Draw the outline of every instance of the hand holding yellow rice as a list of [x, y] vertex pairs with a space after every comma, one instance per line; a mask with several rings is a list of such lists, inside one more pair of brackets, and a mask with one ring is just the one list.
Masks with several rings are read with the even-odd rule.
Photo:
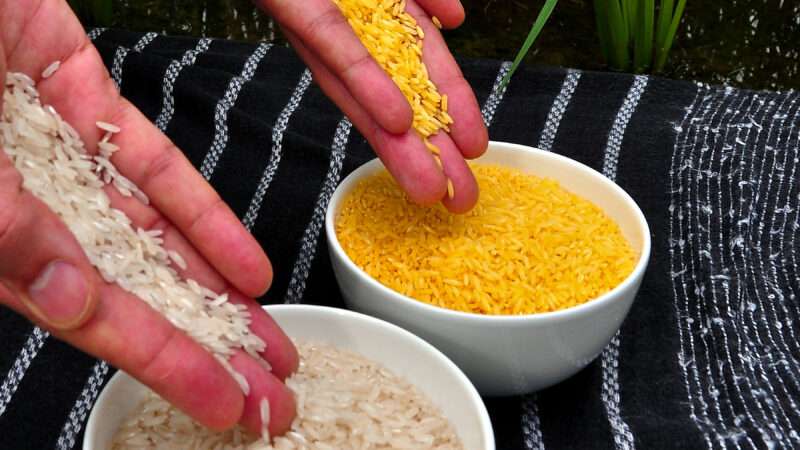
[[[427, 139], [442, 130], [449, 133], [449, 125], [454, 122], [447, 111], [448, 103], [447, 96], [439, 93], [436, 86], [429, 77], [428, 71], [422, 60], [424, 33], [414, 18], [405, 9], [405, 0], [332, 0], [339, 8], [356, 34], [375, 60], [391, 77], [411, 105], [413, 116], [412, 126], [423, 140], [441, 170], [440, 150]], [[448, 179], [448, 196], [453, 199], [454, 189], [452, 181]], [[432, 17], [434, 24], [441, 29], [441, 24], [437, 18]]]

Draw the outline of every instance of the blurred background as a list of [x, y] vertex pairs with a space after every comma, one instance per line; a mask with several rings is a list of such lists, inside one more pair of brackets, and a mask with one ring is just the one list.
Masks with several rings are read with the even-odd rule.
[[[659, 75], [677, 79], [696, 80], [745, 88], [783, 90], [800, 88], [800, 0], [688, 0], [666, 65]], [[86, 26], [108, 26], [137, 31], [156, 31], [168, 34], [216, 37], [248, 41], [272, 40], [285, 45], [279, 30], [269, 17], [256, 8], [249, 0], [69, 0]], [[445, 37], [452, 51], [458, 56], [510, 60], [514, 58], [545, 0], [463, 0], [468, 19], [460, 29], [446, 32]], [[528, 65], [553, 65], [592, 70], [611, 70], [605, 62], [598, 37], [593, 0], [561, 0], [525, 60]]]

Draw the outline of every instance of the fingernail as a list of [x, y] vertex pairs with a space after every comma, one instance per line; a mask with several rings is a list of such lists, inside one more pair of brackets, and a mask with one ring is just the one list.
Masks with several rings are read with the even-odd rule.
[[31, 306], [40, 317], [54, 327], [61, 329], [67, 329], [78, 324], [86, 313], [89, 301], [89, 284], [81, 272], [71, 264], [61, 261], [56, 261], [47, 265], [28, 289]]

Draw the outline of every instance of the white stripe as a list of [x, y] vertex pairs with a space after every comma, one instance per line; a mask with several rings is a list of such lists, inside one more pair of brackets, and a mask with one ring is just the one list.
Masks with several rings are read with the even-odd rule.
[[[774, 440], [765, 439], [766, 444], [771, 445], [776, 441], [782, 445], [786, 444], [785, 438], [786, 432], [780, 423], [782, 418], [791, 429], [791, 423], [775, 391], [767, 369], [774, 373], [775, 371], [772, 349], [779, 351], [776, 347], [770, 328], [766, 326], [769, 342], [765, 344], [755, 312], [758, 308], [762, 315], [766, 315], [766, 306], [756, 285], [755, 292], [757, 308], [745, 308], [742, 312], [745, 319], [749, 316], [751, 327], [744, 323], [747, 352], [739, 356], [743, 359], [748, 360], [755, 359], [760, 375], [753, 380], [757, 385], [759, 391], [753, 391], [755, 395], [765, 397], [765, 404], [775, 419], [767, 425]], [[745, 206], [744, 188], [754, 183], [756, 160], [761, 160], [763, 165], [764, 158], [752, 158], [750, 149], [754, 145], [748, 144], [753, 125], [738, 124], [737, 138], [734, 142], [735, 146], [741, 147], [740, 170], [743, 184], [738, 183], [740, 194], [730, 197], [741, 199], [737, 216], [743, 219], [736, 221], [736, 235], [743, 237], [743, 245], [733, 245], [731, 257], [738, 280], [737, 293], [739, 302], [742, 306], [751, 302], [747, 289], [748, 268], [750, 264], [752, 250], [748, 244], [757, 201], [757, 194], [752, 194], [749, 205]], [[773, 109], [774, 103], [765, 101], [769, 94], [753, 94], [753, 98], [759, 98], [756, 112], [747, 116], [748, 121], [759, 123]], [[746, 157], [751, 160], [747, 176], [744, 170]], [[779, 386], [786, 390], [780, 375], [776, 373]], [[743, 140], [739, 138], [742, 128], [748, 129]], [[747, 336], [748, 329], [752, 329], [754, 336]], [[742, 270], [735, 261], [738, 254]], [[758, 193], [757, 187], [751, 187], [751, 192]], [[756, 136], [756, 143], [761, 130], [759, 126]], [[761, 120], [756, 120], [760, 111], [762, 111]], [[765, 355], [768, 360], [766, 366], [764, 363]]]
[[[766, 303], [772, 312], [772, 318], [766, 328], [771, 335], [773, 326], [777, 329], [776, 333], [781, 344], [786, 353], [780, 352], [781, 359], [772, 366], [775, 371], [780, 364], [796, 388], [800, 389], [796, 371], [798, 367], [798, 362], [794, 354], [799, 345], [794, 333], [793, 327], [788, 327], [794, 349], [791, 349], [787, 343], [782, 326], [777, 326], [784, 321], [779, 317], [776, 304], [781, 306], [785, 317], [789, 316], [777, 278], [777, 263], [771, 255], [764, 255], [763, 246], [757, 245], [760, 273], [754, 265], [750, 265], [753, 283], [761, 283], [767, 298]], [[785, 120], [799, 97], [791, 93], [783, 96], [783, 100], [770, 121], [770, 126], [765, 143], [765, 152], [772, 152], [773, 160], [772, 168], [767, 173], [767, 186], [763, 193], [765, 197], [762, 201], [760, 216], [757, 221], [757, 234], [750, 240], [761, 243], [765, 240], [764, 233], [767, 209], [770, 205], [770, 195], [772, 192], [773, 180], [776, 176], [780, 180], [776, 192], [776, 203], [780, 194], [784, 177], [783, 170], [778, 171], [778, 154], [783, 152], [783, 166], [785, 166], [790, 149], [781, 147], [781, 139], [785, 130], [784, 126]], [[761, 192], [760, 186], [766, 169], [766, 155], [764, 155], [757, 185], [757, 191]], [[800, 411], [792, 395], [787, 395], [792, 410], [796, 413]], [[777, 125], [778, 131], [774, 144], [771, 143], [771, 137]], [[771, 253], [772, 234], [770, 233], [769, 241], [766, 248]], [[770, 228], [771, 230], [776, 215], [772, 209]], [[765, 268], [764, 259], [768, 259], [769, 269]], [[788, 106], [784, 108], [785, 102], [792, 99]], [[774, 280], [769, 277], [768, 270], [770, 274], [775, 274]], [[753, 208], [753, 212], [757, 214], [757, 208]]]
[[537, 399], [535, 394], [530, 394], [523, 399], [522, 408], [522, 425], [523, 441], [526, 450], [545, 450], [538, 410]]
[[117, 90], [121, 91], [122, 77], [122, 65], [127, 56], [129, 52], [128, 48], [123, 46], [119, 46], [115, 52], [112, 64], [111, 72], [111, 76], [117, 88]]
[[206, 179], [210, 180], [216, 168], [220, 157], [225, 150], [229, 139], [228, 128], [228, 117], [230, 109], [234, 106], [244, 85], [252, 79], [260, 63], [272, 46], [268, 43], [261, 43], [253, 54], [247, 59], [239, 76], [233, 77], [230, 81], [224, 95], [217, 103], [215, 110], [215, 133], [212, 144], [201, 165], [200, 171]]
[[[735, 319], [728, 322], [732, 327], [739, 353], [730, 356], [731, 360], [730, 376], [736, 380], [744, 379], [746, 386], [742, 389], [738, 380], [734, 385], [749, 423], [757, 429], [763, 442], [768, 443], [773, 441], [770, 431], [762, 424], [773, 422], [767, 410], [776, 418], [774, 409], [757, 394], [758, 383], [762, 376], [757, 371], [752, 358], [743, 357], [742, 351], [750, 351], [751, 342], [747, 340], [748, 326], [744, 322], [740, 307], [736, 311], [733, 305], [742, 305], [741, 297], [735, 299], [731, 298], [730, 280], [722, 279], [723, 291], [719, 294], [724, 300], [727, 315], [725, 317], [715, 304], [715, 317], [723, 320], [722, 326], [717, 325], [725, 338], [727, 334], [724, 317]], [[743, 173], [740, 164], [733, 164], [742, 128], [741, 122], [746, 121], [761, 108], [755, 95], [742, 95], [742, 100], [732, 113], [726, 122], [719, 123], [727, 129], [722, 140], [721, 160], [726, 149], [729, 153], [726, 159], [730, 160], [729, 168], [727, 172], [728, 198], [730, 202], [741, 197], [737, 194], [733, 194], [732, 186], [740, 186], [734, 175]], [[721, 232], [724, 222], [734, 225], [737, 221], [733, 214], [736, 206], [731, 206], [729, 220], [721, 220], [718, 247], [720, 254], [720, 268], [714, 267], [715, 272], [723, 272], [716, 275], [730, 276], [739, 287], [741, 280], [737, 273], [729, 274], [728, 267], [736, 268], [735, 255], [729, 252], [730, 244], [725, 241]], [[698, 311], [696, 316], [702, 330], [711, 330], [712, 348], [715, 344], [711, 318], [702, 319], [700, 310], [705, 302], [704, 297], [705, 280], [699, 278], [694, 274], [703, 269], [695, 268], [695, 258], [699, 267], [710, 266], [715, 263], [712, 259], [705, 265], [700, 258], [696, 258], [689, 252], [693, 284], [699, 292]], [[729, 423], [723, 434], [737, 436], [743, 434], [752, 442], [750, 438], [740, 425], [743, 421], [741, 413], [735, 419], [732, 427]], [[690, 169], [687, 173], [687, 186], [691, 192], [693, 174]], [[718, 203], [722, 206], [724, 199], [721, 187], [718, 191]], [[691, 210], [689, 210], [689, 221], [687, 225], [687, 233], [691, 233]], [[751, 412], [753, 404], [760, 415], [758, 419]], [[716, 298], [715, 284], [711, 282], [712, 298]], [[699, 395], [703, 395], [708, 390], [699, 386]], [[740, 361], [742, 369], [738, 370], [735, 366], [735, 361]], [[719, 381], [725, 386], [727, 382], [722, 376]], [[724, 172], [721, 161], [720, 182]], [[749, 98], [751, 102], [743, 109], [745, 101]], [[707, 359], [713, 356], [707, 349]], [[763, 373], [763, 366], [759, 364], [759, 368]], [[726, 347], [726, 355], [731, 351]], [[696, 127], [702, 127], [702, 122]]]
[[[602, 384], [601, 397], [606, 410], [614, 441], [615, 447], [619, 450], [629, 450], [635, 448], [634, 438], [629, 426], [621, 417], [620, 396], [620, 388], [618, 378], [618, 365], [620, 341], [621, 337], [619, 330], [604, 350], [601, 357], [602, 373]], [[616, 178], [620, 151], [628, 123], [637, 108], [642, 95], [646, 89], [648, 82], [648, 77], [639, 75], [635, 77], [633, 82], [612, 126], [606, 147], [603, 166], [603, 174], [614, 182]]]
[[[788, 296], [782, 296], [777, 300], [785, 312], [785, 318], [781, 325], [789, 329], [790, 334], [796, 345], [798, 340], [795, 336], [793, 322], [786, 307], [787, 300], [792, 303], [797, 299], [793, 281], [789, 274], [787, 267], [790, 263], [786, 254], [785, 239], [786, 233], [792, 236], [791, 244], [788, 248], [791, 254], [793, 267], [797, 267], [795, 252], [794, 237], [797, 233], [795, 229], [787, 228], [790, 215], [800, 210], [800, 203], [798, 198], [791, 199], [792, 189], [797, 186], [795, 176], [800, 159], [798, 159], [800, 148], [800, 132], [795, 132], [795, 128], [800, 122], [800, 107], [798, 107], [791, 121], [786, 138], [786, 144], [780, 149], [784, 154], [784, 158], [780, 172], [779, 186], [777, 190], [779, 194], [776, 206], [782, 203], [782, 208], [777, 208], [773, 214], [769, 229], [769, 240], [767, 248], [772, 249], [774, 236], [779, 235], [777, 248], [781, 257], [780, 263], [781, 273], [784, 284], [789, 289]], [[780, 195], [787, 172], [787, 163], [791, 168], [788, 177], [788, 181], [785, 196], [782, 200]], [[777, 263], [772, 263], [774, 283], [779, 284], [777, 269]], [[774, 227], [775, 219], [779, 214], [784, 217], [779, 228]], [[795, 153], [790, 161], [790, 148]], [[794, 144], [790, 143], [794, 135]]]
[[101, 28], [94, 28], [90, 31], [87, 34], [88, 38], [92, 41], [96, 40], [99, 36], [103, 34], [107, 29], [108, 28], [104, 28], [100, 27]]
[[[800, 193], [795, 199], [793, 211], [795, 218], [787, 229], [788, 217], [790, 213], [787, 213], [781, 228], [785, 230], [781, 235], [779, 248], [783, 249], [788, 248], [790, 252], [791, 260], [791, 267], [795, 269], [795, 276], [797, 273], [798, 263], [798, 259], [796, 255], [796, 238], [800, 229]], [[794, 149], [794, 155], [791, 173], [789, 179], [790, 190], [787, 193], [787, 204], [793, 200], [789, 198], [791, 191], [791, 187], [796, 186], [796, 170], [800, 161], [800, 130], [795, 135], [794, 144], [787, 147]], [[783, 270], [788, 284], [791, 286], [790, 276], [786, 268], [789, 264], [787, 260], [783, 265]], [[795, 126], [800, 124], [800, 116], [797, 112], [793, 119], [791, 127], [794, 131]], [[794, 304], [796, 304], [796, 292], [792, 289], [789, 299]], [[787, 244], [784, 239], [787, 233], [791, 236]], [[791, 326], [791, 322], [786, 325]]]
[[44, 345], [50, 334], [38, 327], [35, 327], [22, 348], [0, 387], [0, 416], [2, 416], [19, 386], [33, 360]]
[[[684, 333], [684, 326], [681, 322], [688, 313], [688, 294], [685, 283], [683, 283], [684, 295], [680, 296], [677, 289], [676, 274], [683, 274], [687, 269], [682, 258], [678, 260], [675, 254], [676, 246], [683, 256], [684, 245], [681, 238], [676, 238], [676, 229], [680, 231], [681, 227], [675, 225], [675, 201], [674, 196], [682, 193], [683, 187], [677, 187], [677, 165], [679, 161], [683, 161], [684, 151], [687, 147], [688, 128], [694, 118], [695, 112], [702, 105], [704, 96], [707, 96], [708, 89], [704, 85], [699, 85], [693, 103], [687, 108], [687, 112], [680, 125], [676, 127], [677, 134], [669, 172], [670, 184], [670, 192], [673, 198], [668, 210], [670, 219], [669, 232], [670, 270], [674, 303], [678, 325], [680, 351], [678, 355], [678, 364], [683, 374], [685, 388], [689, 401], [690, 417], [703, 435], [707, 446], [711, 448], [712, 444], [707, 432], [698, 419], [694, 393], [690, 380], [689, 369], [692, 373], [692, 380], [699, 385], [699, 379], [695, 362], [695, 350], [691, 322], [687, 321], [688, 331]], [[687, 302], [682, 310], [679, 301], [679, 297]], [[682, 199], [678, 198], [677, 204], [682, 206]], [[678, 262], [682, 264], [679, 270], [675, 268]], [[687, 357], [687, 346], [690, 351], [691, 357]], [[704, 400], [700, 397], [700, 403], [705, 406]], [[707, 418], [706, 408], [702, 408], [706, 418]], [[688, 337], [688, 345], [684, 337], [685, 333]], [[683, 143], [680, 142], [683, 135]], [[678, 217], [682, 218], [679, 212]]]
[[[752, 99], [745, 110], [741, 109], [748, 97], [742, 95], [739, 105], [727, 107], [718, 127], [708, 123], [704, 116], [692, 118], [690, 125], [685, 131], [687, 136], [694, 132], [696, 136], [694, 144], [685, 147], [688, 151], [688, 156], [682, 155], [680, 167], [677, 171], [681, 178], [686, 177], [687, 183], [679, 188], [687, 192], [685, 202], [683, 197], [678, 199], [678, 237], [684, 244], [680, 245], [682, 269], [679, 279], [683, 289], [687, 325], [690, 331], [688, 335], [693, 352], [691, 361], [695, 375], [696, 394], [703, 408], [703, 417], [692, 416], [698, 429], [702, 430], [711, 447], [709, 433], [714, 433], [714, 439], [724, 448], [728, 439], [738, 445], [737, 439], [744, 434], [739, 426], [742, 420], [738, 415], [732, 419], [733, 425], [726, 423], [727, 428], [719, 431], [718, 426], [723, 425], [722, 421], [713, 422], [708, 414], [708, 406], [706, 394], [720, 415], [718, 395], [722, 392], [716, 383], [721, 383], [724, 391], [728, 391], [725, 379], [721, 376], [715, 381], [711, 365], [699, 366], [697, 362], [703, 358], [707, 361], [718, 354], [715, 329], [721, 330], [725, 344], [726, 355], [730, 354], [723, 315], [717, 303], [706, 301], [706, 281], [698, 279], [700, 268], [710, 264], [710, 244], [702, 244], [694, 239], [702, 229], [699, 225], [695, 231], [692, 204], [692, 192], [700, 190], [695, 185], [695, 178], [701, 169], [694, 166], [693, 162], [697, 154], [696, 150], [700, 149], [699, 155], [703, 155], [705, 146], [698, 145], [698, 137], [703, 132], [713, 131], [724, 125], [726, 130], [723, 144], [728, 138], [728, 133], [733, 128], [730, 124], [742, 120], [736, 117], [748, 115], [754, 103]], [[755, 426], [759, 427], [748, 408], [743, 392], [751, 393], [750, 377], [745, 374], [744, 378], [749, 388], [743, 391], [735, 385], [747, 417]], [[705, 355], [695, 359], [694, 346], [695, 334], [705, 350]], [[712, 105], [719, 105], [714, 99], [714, 94], [710, 93], [704, 97], [707, 111]], [[695, 315], [689, 312], [689, 300], [692, 295], [700, 297], [692, 302], [695, 306]], [[703, 385], [698, 374], [703, 368], [706, 374], [708, 385]], [[733, 378], [740, 377], [732, 362], [736, 359], [730, 358]], [[756, 405], [766, 421], [766, 413], [761, 404], [756, 399]], [[734, 335], [740, 348], [742, 344], [740, 333], [734, 329]], [[724, 297], [726, 310], [731, 311], [731, 304], [728, 297]], [[745, 372], [754, 373], [752, 364], [748, 362], [748, 367], [742, 367]], [[687, 281], [685, 274], [688, 269], [692, 281]], [[707, 307], [711, 309], [714, 321], [706, 311]], [[685, 252], [685, 238], [688, 242], [689, 250]], [[684, 203], [687, 207], [685, 216], [683, 207]], [[699, 253], [703, 256], [695, 258], [695, 253]], [[687, 257], [689, 266], [687, 270], [686, 262]], [[725, 115], [730, 115], [726, 122]]]
[[80, 433], [87, 416], [99, 394], [101, 386], [104, 382], [109, 370], [109, 366], [104, 362], [100, 361], [95, 364], [92, 370], [92, 374], [87, 381], [75, 404], [73, 406], [59, 436], [56, 445], [56, 450], [70, 450], [74, 448], [77, 437]]
[[310, 222], [304, 231], [300, 253], [293, 269], [285, 300], [285, 303], [296, 304], [301, 302], [306, 286], [307, 281], [316, 252], [319, 235], [324, 223], [328, 203], [341, 178], [341, 173], [346, 154], [346, 149], [352, 125], [348, 118], [343, 118], [337, 126], [332, 146], [332, 152], [327, 174]]
[[510, 62], [503, 62], [501, 65], [492, 89], [481, 111], [485, 123], [487, 127], [491, 126], [496, 110], [503, 98], [507, 87], [500, 91], [500, 85], [503, 79], [509, 71], [512, 65]]
[[550, 109], [539, 141], [538, 148], [546, 151], [550, 151], [555, 140], [561, 121], [574, 92], [578, 86], [581, 76], [581, 72], [573, 69], [569, 69], [564, 79], [559, 93], [555, 99]]
[[[754, 247], [760, 252], [760, 241], [754, 239], [753, 234], [760, 199], [762, 176], [767, 155], [763, 155], [759, 158], [750, 158], [749, 183], [753, 186], [749, 204], [741, 203], [740, 215], [747, 221], [737, 221], [738, 232], [744, 231], [745, 241], [755, 244], [738, 247], [743, 270], [740, 280], [747, 286], [752, 286], [758, 306], [759, 313], [757, 318], [755, 309], [746, 308], [752, 327], [755, 331], [756, 349], [752, 340], [748, 343], [750, 347], [748, 354], [742, 356], [756, 358], [761, 372], [761, 380], [771, 396], [766, 398], [766, 403], [770, 410], [776, 413], [776, 421], [768, 425], [779, 443], [791, 445], [787, 440], [788, 430], [792, 430], [792, 423], [779, 399], [788, 397], [791, 401], [791, 396], [777, 367], [779, 361], [790, 362], [795, 360], [787, 358], [776, 342], [767, 315], [769, 310], [775, 313], [773, 302], [761, 293], [760, 285], [763, 280], [760, 274], [756, 274], [754, 266], [758, 257], [754, 255]], [[751, 116], [750, 120], [755, 124], [762, 123], [768, 115], [772, 117], [776, 101], [772, 100], [767, 102], [766, 98], [760, 101], [767, 105], [760, 120]], [[744, 155], [751, 147], [749, 138], [754, 126], [749, 126], [744, 140], [742, 162], [744, 162]], [[800, 387], [795, 373], [789, 371], [788, 376], [794, 382], [795, 388]], [[755, 166], [759, 160], [761, 164], [758, 177], [755, 180]], [[759, 125], [754, 140], [756, 144], [763, 126]], [[783, 100], [777, 108], [779, 111], [789, 96], [784, 96]], [[743, 300], [748, 299], [748, 291], [741, 291]], [[780, 395], [776, 392], [773, 382], [784, 393]], [[768, 141], [764, 146], [764, 151], [770, 151]], [[762, 338], [761, 329], [766, 330], [766, 337]], [[734, 256], [738, 248], [734, 246]], [[799, 412], [794, 408], [795, 416]], [[769, 99], [768, 94], [761, 94]], [[765, 193], [768, 201], [769, 192]], [[786, 428], [781, 423], [782, 418]]]
[[[730, 276], [726, 271], [725, 255], [730, 243], [722, 237], [726, 222], [740, 226], [734, 204], [728, 215], [723, 210], [722, 181], [727, 160], [731, 169], [727, 170], [728, 197], [731, 201], [742, 199], [740, 183], [751, 183], [744, 171], [745, 157], [753, 162], [760, 161], [749, 149], [754, 146], [749, 137], [754, 127], [757, 131], [753, 141], [758, 142], [758, 134], [763, 127], [759, 124], [771, 113], [773, 101], [764, 109], [764, 102], [755, 103], [757, 95], [743, 95], [739, 105], [726, 108], [727, 121], [723, 117], [718, 124], [704, 120], [704, 116], [685, 119], [681, 131], [685, 139], [695, 133], [695, 144], [681, 146], [677, 139], [670, 175], [673, 198], [670, 207], [670, 250], [673, 279], [673, 289], [681, 339], [680, 363], [684, 371], [693, 419], [705, 436], [709, 447], [708, 431], [713, 431], [721, 447], [728, 440], [738, 447], [743, 438], [755, 449], [753, 441], [746, 433], [747, 422], [758, 430], [766, 446], [777, 444], [787, 445], [785, 431], [780, 429], [780, 420], [789, 423], [761, 360], [767, 358], [767, 368], [775, 374], [775, 364], [759, 348], [765, 348], [760, 340], [759, 325], [751, 326], [746, 322], [747, 309], [733, 309], [730, 299]], [[695, 412], [695, 402], [688, 382], [687, 367], [691, 368], [695, 375], [699, 400], [703, 404], [706, 393], [717, 409], [720, 420], [715, 425], [708, 416], [698, 417]], [[718, 225], [716, 247], [723, 260], [715, 262], [711, 237], [711, 215], [717, 216]], [[735, 278], [739, 296], [732, 304], [746, 306], [748, 302], [740, 286], [747, 280], [737, 273]], [[730, 327], [742, 351], [731, 357], [727, 331]], [[741, 403], [737, 416], [727, 384], [727, 379], [733, 379], [733, 386]], [[710, 382], [704, 387], [697, 377], [698, 361], [703, 361]], [[695, 335], [706, 349], [706, 355], [695, 360], [693, 342]], [[712, 177], [717, 178], [717, 199], [716, 212], [710, 199]], [[723, 419], [719, 411], [720, 402], [726, 400], [733, 420]], [[687, 360], [684, 344], [684, 320], [692, 350], [691, 360]], [[708, 109], [711, 105], [722, 106], [713, 95], [709, 94], [702, 98]], [[700, 197], [699, 180], [706, 176], [706, 199], [704, 204]], [[716, 333], [721, 333], [724, 339], [725, 361], [716, 342]], [[749, 220], [755, 209], [742, 203], [737, 205]], [[742, 344], [742, 333], [746, 340], [754, 328], [759, 345], [747, 340]], [[687, 270], [691, 275], [694, 290], [688, 288], [684, 274]], [[719, 155], [719, 172], [714, 172], [718, 144], [722, 145]], [[755, 406], [763, 419], [755, 420], [749, 406]], [[689, 303], [692, 293], [697, 298], [691, 299], [697, 314], [689, 315]], [[676, 267], [676, 249], [680, 249], [682, 266]], [[717, 363], [719, 375], [713, 376], [712, 360]], [[683, 295], [678, 295], [676, 287], [679, 280], [683, 288]], [[738, 165], [732, 160], [737, 151], [741, 156]], [[717, 299], [717, 292], [724, 300], [723, 311]], [[676, 178], [686, 178], [688, 184], [676, 183]], [[710, 155], [707, 169], [703, 165], [703, 158]], [[684, 205], [689, 206], [688, 217], [684, 220]], [[706, 215], [706, 229], [700, 222], [702, 215]], [[712, 146], [708, 145], [709, 132], [714, 136]], [[681, 297], [685, 305], [683, 312], [678, 304]], [[675, 237], [676, 213], [679, 235]], [[711, 291], [713, 302], [707, 299], [707, 291]], [[692, 219], [693, 206], [698, 219]], [[690, 241], [686, 252], [684, 238]], [[747, 130], [745, 137], [741, 138], [742, 130]], [[751, 104], [743, 108], [748, 98]], [[729, 136], [729, 131], [735, 131], [735, 136]], [[703, 242], [703, 236], [708, 236], [708, 242]], [[765, 405], [772, 417], [767, 417]], [[735, 260], [729, 264], [737, 268]], [[718, 131], [724, 125], [725, 133]], [[724, 292], [717, 291], [720, 284]], [[734, 366], [739, 361], [741, 369]], [[708, 339], [713, 350], [709, 351]], [[687, 257], [690, 267], [685, 266]], [[683, 236], [685, 226], [687, 235]]]
[[[695, 377], [697, 387], [696, 396], [701, 402], [703, 418], [692, 417], [697, 427], [707, 431], [703, 434], [708, 441], [713, 433], [714, 439], [723, 449], [727, 448], [726, 437], [729, 433], [718, 429], [717, 425], [725, 423], [719, 397], [728, 392], [727, 385], [722, 378], [716, 378], [711, 363], [704, 366], [699, 366], [696, 370], [704, 369], [706, 387], [702, 384], [700, 375]], [[685, 145], [689, 156], [684, 159], [679, 172], [681, 176], [685, 173], [690, 176], [702, 169], [702, 159], [698, 162], [696, 168], [694, 163], [698, 148], [706, 149], [709, 129], [715, 126], [714, 121], [725, 103], [715, 102], [718, 91], [714, 90], [704, 97], [705, 107], [701, 116], [692, 118], [689, 124], [695, 135], [694, 143]], [[707, 356], [715, 353], [718, 346], [716, 335], [711, 327], [705, 327], [710, 321], [701, 317], [702, 313], [698, 311], [696, 316], [689, 314], [687, 305], [686, 315], [691, 317], [692, 323], [702, 324], [698, 338]], [[689, 232], [684, 236], [682, 226], [679, 230], [679, 238], [688, 240], [690, 248], [695, 249], [693, 237], [697, 237], [697, 248], [707, 249], [708, 244], [699, 243], [702, 228], [698, 226], [697, 232]], [[701, 305], [709, 304], [716, 318], [723, 316], [716, 302], [705, 302], [705, 291], [700, 290], [699, 294], [695, 291], [702, 301], [695, 303], [699, 309]], [[689, 201], [686, 203], [689, 227], [692, 223], [691, 195], [698, 192], [699, 188], [692, 189], [692, 183], [685, 187]], [[694, 287], [700, 285], [696, 278], [697, 270], [695, 265], [694, 252], [689, 250], [689, 269]], [[730, 354], [726, 329], [721, 327], [726, 354]], [[680, 200], [679, 219], [683, 224], [683, 196]], [[718, 415], [715, 423], [709, 414], [709, 404]], [[726, 115], [734, 112], [727, 108], [720, 117], [720, 124], [724, 121]], [[685, 272], [680, 279], [683, 284], [684, 294], [687, 290]], [[699, 209], [702, 202], [698, 198], [694, 203]], [[707, 150], [703, 150], [699, 154], [701, 158]], [[698, 363], [693, 353], [693, 364]], [[731, 421], [736, 413], [731, 411]], [[738, 442], [733, 440], [735, 446], [739, 448]], [[698, 266], [702, 265], [704, 261], [698, 261]], [[710, 336], [711, 344], [709, 345], [707, 336]], [[745, 398], [740, 395], [743, 405]], [[716, 384], [718, 380], [721, 384], [721, 388]], [[694, 340], [691, 347], [694, 352]], [[722, 371], [722, 367], [718, 367], [718, 372]], [[713, 114], [708, 114], [713, 107]], [[697, 218], [701, 217], [698, 209]], [[702, 134], [703, 142], [699, 143]]]
[[159, 36], [159, 34], [155, 32], [148, 32], [134, 45], [133, 50], [138, 53], [142, 52], [147, 46], [155, 40], [155, 38]]
[[[730, 440], [737, 449], [741, 448], [739, 437], [743, 435], [752, 448], [756, 448], [755, 443], [735, 424], [737, 416], [736, 409], [733, 404], [733, 397], [726, 381], [726, 372], [730, 372], [730, 376], [734, 377], [737, 370], [735, 364], [738, 359], [732, 357], [728, 333], [725, 326], [719, 327], [722, 335], [725, 360], [718, 356], [720, 363], [716, 365], [707, 365], [707, 374], [710, 388], [701, 390], [700, 395], [704, 396], [707, 391], [717, 413], [718, 423], [723, 429], [719, 432], [715, 426], [715, 437], [722, 447], [726, 447], [726, 441]], [[700, 160], [698, 172], [706, 175], [706, 194], [705, 203], [695, 202], [697, 216], [702, 217], [701, 211], [711, 207], [711, 179], [716, 178], [718, 186], [717, 191], [720, 195], [718, 205], [720, 211], [715, 215], [721, 219], [723, 215], [721, 208], [721, 177], [723, 164], [722, 151], [720, 151], [720, 164], [717, 172], [712, 172], [719, 141], [723, 133], [718, 130], [726, 121], [726, 117], [734, 112], [729, 108], [723, 109], [729, 98], [733, 98], [730, 107], [737, 97], [729, 95], [734, 91], [725, 88], [721, 102], [716, 100], [720, 91], [718, 88], [715, 92], [715, 101], [707, 101], [708, 108], [713, 104], [715, 108], [714, 113], [708, 123], [697, 124], [696, 130], [702, 126], [702, 133], [696, 132], [694, 149], [700, 148]], [[704, 232], [707, 238], [707, 244], [698, 244], [698, 248], [706, 248], [711, 256], [709, 262], [712, 271], [717, 267], [712, 254], [711, 218], [712, 214], [706, 214], [706, 227], [704, 231], [698, 222], [698, 238], [702, 238]], [[725, 299], [725, 313], [721, 309], [714, 283], [725, 280], [712, 278], [710, 281], [712, 296], [711, 308], [714, 315], [721, 318], [731, 309], [729, 298], [719, 295]], [[737, 383], [735, 388], [738, 399], [742, 405], [746, 404], [741, 388]], [[708, 168], [704, 170], [702, 164], [702, 157], [709, 152]], [[721, 407], [722, 402], [726, 405], [730, 416], [725, 418]], [[711, 336], [714, 349], [719, 348], [712, 329]], [[720, 241], [718, 246], [721, 256], [724, 250]], [[739, 335], [733, 330], [738, 342], [741, 342]], [[698, 143], [701, 133], [703, 137], [702, 143]], [[713, 142], [709, 144], [709, 136], [713, 136]], [[715, 380], [719, 381], [719, 387], [715, 384]], [[718, 369], [714, 375], [714, 366]], [[724, 110], [723, 114], [718, 114]]]
[[312, 79], [311, 73], [307, 68], [303, 73], [298, 84], [295, 88], [288, 103], [279, 116], [273, 127], [272, 136], [272, 152], [267, 166], [260, 180], [254, 196], [251, 200], [249, 207], [242, 221], [244, 225], [248, 230], [252, 230], [259, 213], [264, 197], [279, 166], [282, 155], [283, 136], [288, 124], [290, 118], [299, 105], [305, 92], [311, 83]]
[[162, 88], [162, 108], [155, 122], [156, 126], [163, 132], [165, 131], [174, 114], [174, 90], [175, 84], [180, 74], [184, 68], [194, 65], [198, 56], [208, 50], [212, 40], [208, 38], [204, 38], [199, 40], [195, 48], [187, 51], [183, 54], [180, 60], [173, 60], [165, 72]]
[[633, 83], [622, 106], [617, 115], [611, 129], [605, 151], [602, 171], [605, 176], [612, 180], [616, 179], [619, 154], [629, 120], [636, 109], [640, 99], [648, 84], [648, 77], [639, 75], [634, 78]]
[[[117, 89], [121, 91], [123, 66], [125, 60], [129, 52], [127, 47], [120, 46], [116, 50], [112, 65], [111, 72], [112, 80], [116, 83]], [[148, 32], [137, 41], [133, 48], [133, 51], [138, 52], [142, 52], [158, 35], [158, 33], [152, 32]]]

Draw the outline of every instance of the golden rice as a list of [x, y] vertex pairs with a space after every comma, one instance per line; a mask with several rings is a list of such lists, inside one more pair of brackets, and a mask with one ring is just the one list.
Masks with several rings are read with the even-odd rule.
[[638, 257], [616, 223], [594, 204], [565, 190], [554, 180], [538, 178], [509, 168], [471, 163], [482, 194], [478, 204], [469, 214], [451, 215], [440, 205], [430, 208], [420, 207], [410, 203], [405, 195], [386, 172], [364, 179], [343, 201], [335, 226], [338, 240], [353, 262], [382, 284], [409, 297], [448, 309], [482, 314], [515, 315], [553, 311], [578, 305], [606, 293], [622, 282], [632, 272]]
[[[413, 127], [425, 142], [426, 146], [435, 154], [439, 154], [438, 148], [427, 139], [441, 130], [448, 132], [453, 120], [447, 111], [447, 98], [439, 93], [435, 84], [430, 80], [427, 68], [422, 60], [424, 32], [413, 17], [405, 11], [405, 0], [333, 0], [347, 20], [357, 36], [375, 60], [392, 79], [409, 102], [413, 112]], [[441, 28], [441, 24], [435, 16], [432, 20], [437, 27]]]

